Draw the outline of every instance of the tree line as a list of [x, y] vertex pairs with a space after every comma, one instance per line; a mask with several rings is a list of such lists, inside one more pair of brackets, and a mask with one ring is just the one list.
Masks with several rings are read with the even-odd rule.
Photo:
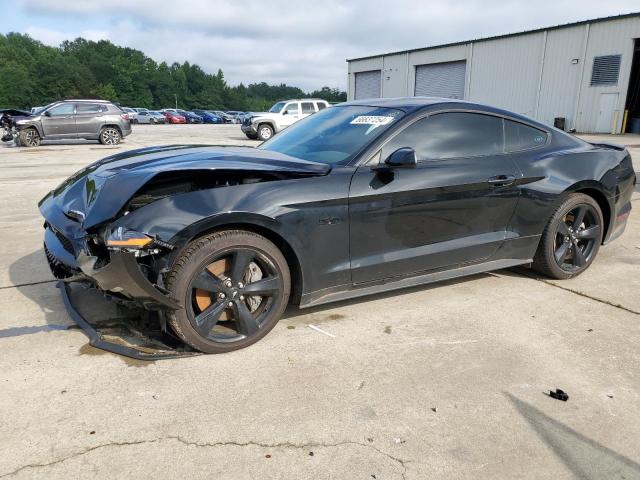
[[65, 41], [58, 47], [50, 47], [21, 33], [10, 33], [6, 35], [0, 34], [0, 108], [18, 108], [25, 109], [50, 103], [57, 100], [71, 98], [97, 98], [110, 100], [124, 106], [141, 107], [156, 109], [174, 107], [177, 99], [178, 108], [190, 109], [195, 108], [249, 111], [263, 111], [279, 100], [302, 97], [319, 97], [331, 102], [346, 101], [346, 92], [335, 88], [325, 87], [310, 93], [286, 84], [270, 85], [264, 82], [255, 84], [231, 86], [227, 84], [221, 69], [214, 74], [205, 72], [197, 64], [156, 62], [138, 50], [118, 46], [105, 40], [95, 42], [80, 38], [70, 41]]

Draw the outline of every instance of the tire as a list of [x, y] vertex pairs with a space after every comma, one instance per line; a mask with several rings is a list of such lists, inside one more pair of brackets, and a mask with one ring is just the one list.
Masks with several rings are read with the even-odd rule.
[[257, 133], [258, 139], [262, 140], [260, 141], [265, 141], [271, 138], [274, 134], [274, 129], [268, 124], [260, 124], [257, 129]]
[[103, 127], [100, 132], [99, 136], [99, 140], [101, 144], [106, 145], [118, 145], [120, 142], [122, 137], [118, 128], [110, 126], [106, 127]]
[[246, 134], [246, 137], [251, 140], [256, 140], [258, 139], [258, 135], [256, 134]]
[[597, 202], [590, 196], [578, 193], [569, 195], [556, 210], [551, 217], [542, 235], [533, 263], [533, 269], [551, 278], [558, 279], [567, 279], [575, 277], [585, 271], [595, 259], [602, 241], [604, 226], [602, 212]]
[[[269, 240], [252, 232], [241, 230], [229, 230], [206, 235], [191, 242], [176, 261], [166, 277], [166, 287], [176, 299], [184, 305], [183, 309], [167, 313], [168, 323], [179, 338], [192, 347], [206, 353], [224, 353], [244, 348], [260, 340], [276, 325], [288, 303], [291, 287], [290, 272], [286, 261], [280, 250]], [[263, 296], [251, 296], [246, 293], [259, 291]]]
[[20, 141], [20, 146], [27, 147], [38, 147], [41, 142], [41, 138], [37, 130], [33, 127], [22, 130], [18, 133], [19, 143]]

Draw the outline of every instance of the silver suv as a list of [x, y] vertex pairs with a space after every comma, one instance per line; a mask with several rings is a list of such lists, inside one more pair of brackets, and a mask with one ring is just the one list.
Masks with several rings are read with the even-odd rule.
[[18, 133], [18, 141], [21, 146], [30, 147], [38, 146], [42, 140], [81, 139], [97, 140], [101, 143], [107, 145], [116, 145], [120, 143], [121, 139], [131, 133], [131, 123], [128, 115], [119, 107], [108, 101], [100, 100], [65, 100], [50, 104], [27, 116], [15, 118], [15, 127]]
[[257, 113], [252, 113], [244, 118], [241, 129], [249, 139], [259, 139], [263, 141], [267, 140], [280, 131], [301, 119], [310, 115], [329, 106], [327, 101], [319, 99], [310, 98], [308, 99], [295, 99], [278, 102], [272, 106], [269, 112]]

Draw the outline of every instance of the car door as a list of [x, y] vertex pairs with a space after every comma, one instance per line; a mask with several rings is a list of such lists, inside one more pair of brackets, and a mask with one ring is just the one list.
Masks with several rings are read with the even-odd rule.
[[280, 127], [285, 128], [291, 125], [297, 121], [301, 118], [300, 107], [299, 102], [288, 102], [282, 112], [282, 117], [280, 121]]
[[45, 137], [52, 138], [76, 138], [75, 107], [75, 103], [62, 103], [54, 106], [47, 110], [41, 117], [42, 126]]
[[372, 160], [385, 159], [397, 149], [408, 147], [415, 150], [418, 161], [414, 168], [372, 170], [371, 164], [358, 166], [353, 178], [350, 191], [350, 244], [352, 276], [353, 283], [364, 283], [476, 262], [490, 257], [510, 234], [508, 227], [520, 193], [515, 184], [520, 174], [516, 165], [504, 151], [503, 119], [496, 116], [467, 112], [444, 112], [422, 118], [409, 125], [386, 143]]
[[81, 138], [97, 137], [104, 122], [104, 118], [103, 117], [107, 109], [104, 105], [92, 103], [83, 103], [76, 103], [76, 113], [75, 117], [76, 121], [76, 129], [78, 137]]

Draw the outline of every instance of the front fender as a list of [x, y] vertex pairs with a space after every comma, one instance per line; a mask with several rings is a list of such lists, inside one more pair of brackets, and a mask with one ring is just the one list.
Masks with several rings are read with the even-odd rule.
[[350, 284], [349, 255], [348, 199], [348, 187], [352, 172], [349, 168], [326, 176], [248, 184], [203, 190], [181, 194], [155, 201], [118, 219], [108, 227], [112, 230], [120, 226], [151, 235], [176, 247], [164, 260], [168, 266], [183, 247], [194, 238], [223, 226], [255, 226], [273, 233], [286, 242], [298, 259], [303, 279], [303, 292], [315, 291], [329, 286]]
[[44, 134], [41, 123], [39, 122], [33, 121], [32, 121], [20, 124], [16, 124], [16, 129], [19, 131], [29, 128], [35, 128], [41, 138], [44, 138]]

